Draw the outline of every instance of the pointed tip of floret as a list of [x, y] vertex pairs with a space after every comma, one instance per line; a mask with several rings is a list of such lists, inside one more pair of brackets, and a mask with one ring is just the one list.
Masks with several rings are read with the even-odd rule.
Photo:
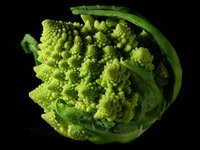
[[42, 21], [42, 26], [46, 28], [48, 28], [52, 26], [53, 22], [53, 21], [49, 19], [44, 19], [46, 20]]

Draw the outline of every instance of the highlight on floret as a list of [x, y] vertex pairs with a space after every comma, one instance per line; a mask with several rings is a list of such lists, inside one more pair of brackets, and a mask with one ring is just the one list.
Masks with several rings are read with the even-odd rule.
[[[41, 80], [41, 84], [35, 89], [29, 93], [30, 98], [41, 107], [44, 111], [42, 118], [54, 128], [58, 132], [64, 136], [76, 140], [88, 140], [97, 143], [110, 143], [114, 142], [127, 143], [137, 138], [157, 120], [158, 120], [175, 99], [178, 93], [181, 82], [181, 68], [176, 54], [170, 44], [159, 31], [158, 37], [154, 31], [154, 27], [143, 19], [138, 16], [132, 16], [132, 20], [122, 16], [129, 14], [124, 7], [116, 7], [102, 6], [100, 7], [88, 6], [88, 8], [82, 7], [73, 7], [71, 9], [74, 14], [79, 14], [83, 21], [77, 22], [69, 22], [46, 19], [42, 22], [43, 30], [39, 44], [32, 38], [30, 34], [26, 34], [21, 44], [27, 53], [33, 52], [35, 58], [36, 64], [33, 69], [36, 73], [36, 77]], [[140, 24], [132, 24], [141, 18]], [[118, 17], [113, 16], [114, 12], [120, 13]], [[172, 67], [179, 68], [179, 73]], [[91, 13], [95, 11], [94, 16]], [[105, 15], [101, 14], [105, 11]], [[94, 17], [95, 15], [101, 17]]]

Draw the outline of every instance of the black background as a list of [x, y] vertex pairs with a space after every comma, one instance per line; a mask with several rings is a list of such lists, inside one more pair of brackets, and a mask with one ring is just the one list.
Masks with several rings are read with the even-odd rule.
[[[198, 139], [198, 128], [197, 123], [199, 119], [198, 110], [198, 104], [199, 98], [194, 96], [198, 91], [198, 84], [196, 78], [198, 78], [198, 73], [195, 72], [198, 70], [198, 64], [196, 56], [198, 55], [198, 41], [195, 40], [198, 34], [197, 21], [195, 5], [193, 1], [187, 2], [174, 2], [173, 0], [155, 1], [133, 0], [105, 0], [67, 0], [63, 1], [58, 0], [54, 1], [19, 1], [15, 3], [6, 4], [5, 12], [3, 12], [2, 25], [8, 27], [5, 32], [7, 36], [5, 36], [6, 42], [1, 43], [6, 47], [3, 52], [8, 52], [9, 60], [5, 55], [6, 65], [2, 65], [6, 73], [1, 73], [7, 76], [2, 78], [2, 83], [5, 79], [6, 85], [4, 88], [6, 101], [6, 105], [2, 105], [3, 117], [1, 124], [6, 125], [2, 129], [5, 134], [4, 139], [6, 139], [12, 144], [5, 144], [8, 146], [18, 146], [22, 148], [27, 148], [34, 147], [39, 148], [43, 147], [50, 148], [60, 148], [64, 147], [69, 148], [76, 148], [80, 147], [84, 149], [87, 148], [124, 148], [141, 149], [145, 147], [158, 149], [180, 147], [185, 146], [194, 147]], [[74, 16], [70, 12], [69, 7], [79, 5], [93, 5], [91, 4], [117, 5], [126, 6], [138, 12], [147, 18], [153, 24], [169, 39], [179, 55], [183, 70], [183, 82], [180, 93], [175, 101], [162, 117], [162, 119], [158, 121], [142, 135], [137, 139], [127, 144], [120, 144], [116, 143], [104, 145], [96, 145], [89, 142], [79, 142], [64, 138], [57, 134], [46, 122], [42, 120], [40, 116], [44, 111], [28, 97], [28, 93], [41, 83], [35, 76], [35, 72], [33, 71], [34, 61], [31, 54], [25, 54], [20, 45], [20, 43], [25, 33], [31, 33], [38, 41], [42, 31], [41, 22], [46, 18], [67, 21], [74, 21], [80, 17]], [[9, 76], [9, 81], [5, 78]], [[5, 58], [2, 56], [2, 60]]]

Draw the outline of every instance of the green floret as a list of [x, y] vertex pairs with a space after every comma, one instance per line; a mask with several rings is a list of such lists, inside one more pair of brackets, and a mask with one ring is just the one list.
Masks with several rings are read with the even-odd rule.
[[77, 84], [67, 83], [69, 84], [65, 84], [63, 87], [63, 89], [61, 93], [61, 96], [63, 99], [64, 100], [70, 104], [73, 104], [73, 106], [78, 98], [78, 91], [76, 89]]
[[65, 75], [65, 80], [67, 80], [68, 84], [71, 84], [69, 85], [74, 84], [75, 84], [79, 82], [80, 78], [79, 77], [79, 72], [75, 69], [70, 69], [68, 70], [67, 70], [65, 74], [66, 76]]
[[97, 82], [105, 89], [110, 88], [115, 88], [116, 91], [120, 91], [128, 88], [132, 89], [129, 87], [131, 83], [128, 79], [129, 79], [130, 74], [126, 69], [124, 66], [122, 66], [118, 60], [119, 59], [114, 59], [112, 62], [112, 63], [106, 65], [105, 68]]
[[108, 28], [106, 22], [104, 21], [99, 22], [98, 20], [95, 20], [94, 25], [95, 28], [100, 31], [105, 32], [106, 32], [106, 31]]
[[51, 75], [54, 71], [54, 69], [51, 69], [53, 68], [44, 64], [42, 64], [37, 66], [36, 66], [33, 68], [36, 73], [37, 73], [36, 76], [36, 77], [40, 79], [44, 82], [48, 82], [51, 76]]
[[79, 68], [80, 74], [79, 76], [82, 77], [84, 77], [88, 79], [88, 80], [97, 78], [100, 73], [101, 69], [99, 65], [100, 65], [98, 61], [94, 59], [85, 59], [85, 60], [82, 64], [80, 70]]
[[[166, 59], [175, 55], [161, 48], [166, 44], [165, 38], [161, 39], [161, 44], [154, 47], [155, 42], [150, 33], [143, 29], [140, 23], [146, 21], [142, 19], [137, 23], [141, 26], [133, 26], [131, 18], [135, 16], [128, 17], [128, 11], [122, 7], [93, 6], [86, 7], [77, 7], [73, 13], [77, 11], [90, 12], [90, 10], [97, 9], [97, 11], [92, 11], [94, 15], [106, 10], [109, 15], [103, 13], [105, 17], [93, 19], [93, 14], [80, 13], [83, 22], [66, 22], [47, 19], [42, 22], [43, 30], [39, 43], [28, 34], [23, 38], [22, 45], [26, 52], [33, 52], [36, 63], [34, 69], [37, 78], [41, 79], [41, 84], [29, 93], [30, 98], [41, 107], [44, 111], [42, 118], [54, 128], [58, 132], [64, 136], [72, 139], [84, 141], [87, 140], [97, 143], [105, 143], [118, 142], [125, 143], [135, 139], [156, 121], [173, 100], [169, 98], [172, 98], [177, 89], [176, 87], [173, 92], [172, 82], [177, 74], [176, 70], [168, 69], [174, 59]], [[119, 13], [126, 13], [124, 17], [118, 16], [114, 16]], [[164, 53], [160, 52], [159, 45]]]
[[48, 83], [44, 83], [40, 85], [36, 88], [36, 89], [30, 92], [29, 95], [34, 101], [35, 102], [41, 106], [44, 110], [46, 112], [50, 111], [52, 110], [54, 106], [53, 105], [55, 104], [53, 104], [56, 99], [57, 99], [58, 95], [57, 93], [53, 92], [52, 91], [48, 89], [49, 84]]
[[96, 45], [100, 48], [104, 47], [109, 44], [110, 44], [110, 42], [107, 37], [108, 36], [100, 31], [98, 31], [94, 36], [95, 41], [95, 45]]
[[129, 27], [127, 22], [124, 20], [120, 20], [117, 24], [114, 30], [113, 29], [113, 33], [111, 33], [111, 37], [113, 38], [117, 48], [122, 50], [126, 52], [129, 52], [130, 51], [137, 46], [138, 43], [136, 39], [134, 38], [136, 38], [136, 34], [134, 32], [131, 28], [132, 27]]
[[[133, 96], [135, 96], [135, 95], [132, 91], [132, 87], [131, 82], [129, 79], [130, 75], [129, 71], [122, 65], [120, 63], [117, 59], [114, 59], [112, 63], [107, 65], [99, 79], [96, 81], [105, 89], [105, 93], [100, 100], [98, 105], [97, 106], [98, 109], [96, 114], [94, 116], [95, 118], [100, 119], [105, 119], [111, 122], [115, 121], [120, 122], [129, 122], [134, 116], [134, 110], [137, 105], [137, 102], [138, 98]], [[135, 102], [130, 102], [133, 100], [132, 97], [134, 97], [134, 101]]]
[[98, 99], [100, 87], [98, 86], [96, 82], [89, 82], [86, 80], [82, 80], [78, 86], [77, 85], [76, 89], [78, 92], [78, 94], [79, 98], [87, 103], [89, 101], [95, 101], [96, 99], [97, 97]]
[[108, 45], [106, 46], [102, 49], [103, 51], [103, 56], [101, 60], [101, 64], [102, 63], [104, 64], [109, 63], [113, 61], [113, 59], [120, 57], [120, 56], [119, 52], [117, 52], [115, 47], [113, 46]]
[[166, 67], [162, 61], [161, 63], [159, 63], [157, 67], [155, 72], [156, 76], [155, 81], [156, 79], [156, 81], [160, 86], [164, 86], [168, 84], [169, 74], [169, 73]]
[[55, 130], [59, 133], [64, 136], [67, 136], [68, 138], [68, 125], [62, 124], [64, 123], [59, 123], [58, 119], [56, 117], [55, 112], [51, 111], [50, 111], [46, 113], [41, 115], [42, 118], [54, 128], [54, 130]]
[[78, 125], [68, 125], [67, 136], [68, 136], [76, 140], [81, 140], [79, 141], [87, 140], [89, 138], [88, 134], [84, 133], [86, 132], [84, 131], [82, 126]]
[[86, 15], [81, 15], [82, 21], [83, 19], [84, 25], [82, 29], [81, 28], [81, 33], [86, 35], [91, 34], [94, 32], [94, 20], [92, 16]]
[[85, 58], [88, 59], [97, 59], [98, 57], [99, 52], [98, 51], [96, 47], [94, 46], [96, 45], [88, 45], [87, 48], [85, 55]]
[[154, 64], [152, 63], [153, 61], [154, 56], [152, 55], [151, 54], [148, 49], [143, 47], [138, 47], [140, 48], [136, 48], [131, 52], [130, 56], [131, 54], [131, 60], [132, 60], [140, 67], [147, 69], [147, 70], [152, 71], [154, 68]]

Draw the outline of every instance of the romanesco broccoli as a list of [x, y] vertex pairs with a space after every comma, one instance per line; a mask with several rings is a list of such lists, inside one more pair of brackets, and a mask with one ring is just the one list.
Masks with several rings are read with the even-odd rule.
[[[35, 103], [39, 104], [44, 111], [42, 118], [54, 128], [58, 132], [64, 136], [77, 140], [88, 140], [97, 143], [104, 143], [119, 142], [124, 143], [132, 141], [140, 135], [157, 120], [175, 99], [179, 91], [181, 83], [181, 67], [177, 56], [174, 50], [170, 44], [160, 32], [144, 19], [136, 15], [129, 13], [124, 7], [94, 6], [74, 7], [71, 9], [74, 14], [79, 14], [84, 22], [66, 22], [47, 19], [42, 22], [43, 30], [39, 44], [32, 38], [30, 34], [26, 34], [21, 44], [26, 52], [31, 52], [35, 55], [36, 66], [33, 68], [36, 73], [36, 77], [41, 80], [41, 84], [35, 89], [28, 94]], [[156, 47], [148, 46], [149, 43], [153, 43]], [[168, 91], [169, 95], [165, 95], [163, 91]], [[96, 19], [92, 16], [101, 16]], [[148, 32], [150, 34], [143, 34]]]

